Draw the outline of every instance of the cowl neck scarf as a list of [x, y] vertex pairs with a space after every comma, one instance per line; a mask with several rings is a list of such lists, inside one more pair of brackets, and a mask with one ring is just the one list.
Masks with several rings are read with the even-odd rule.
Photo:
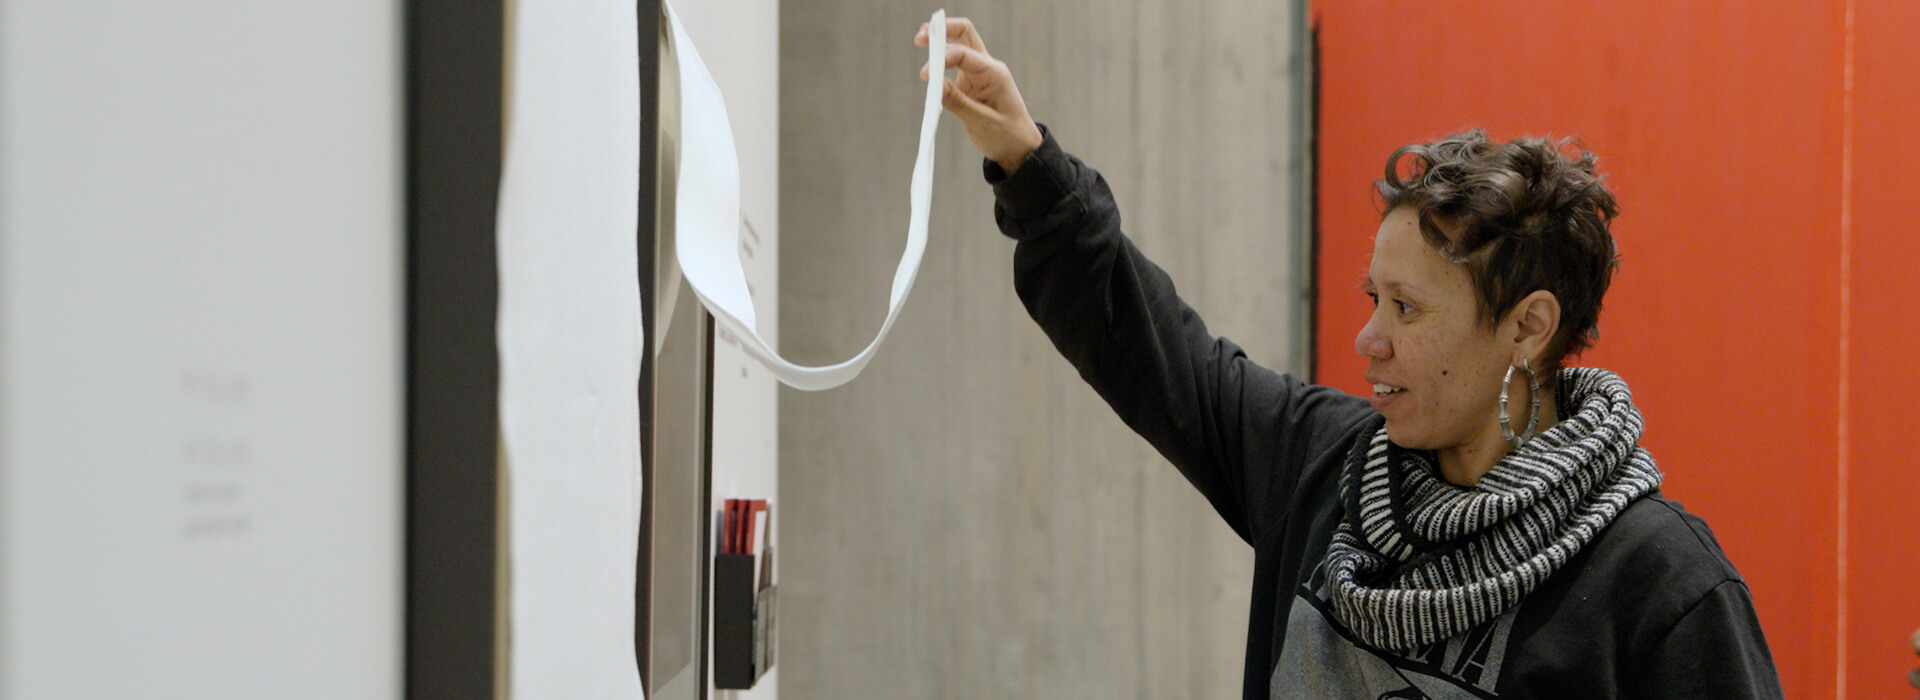
[[1336, 617], [1367, 645], [1386, 650], [1409, 650], [1451, 638], [1512, 608], [1575, 555], [1634, 500], [1658, 488], [1662, 477], [1649, 453], [1637, 444], [1644, 426], [1625, 383], [1610, 371], [1592, 368], [1560, 369], [1555, 389], [1562, 420], [1504, 458], [1471, 487], [1458, 487], [1440, 478], [1433, 454], [1391, 445], [1381, 417], [1373, 416], [1346, 460], [1340, 481], [1344, 513], [1326, 556], [1329, 593]]

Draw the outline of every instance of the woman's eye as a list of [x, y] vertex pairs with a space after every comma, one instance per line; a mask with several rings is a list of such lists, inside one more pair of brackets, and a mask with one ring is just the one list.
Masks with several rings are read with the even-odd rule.
[[1405, 315], [1411, 313], [1412, 309], [1405, 301], [1395, 300], [1395, 302], [1401, 315]]
[[1377, 293], [1367, 292], [1366, 295], [1371, 301], [1373, 307], [1377, 308], [1379, 301], [1379, 297]]

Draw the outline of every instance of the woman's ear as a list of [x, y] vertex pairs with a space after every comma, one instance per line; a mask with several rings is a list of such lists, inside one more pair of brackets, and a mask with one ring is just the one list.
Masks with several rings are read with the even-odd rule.
[[[1558, 330], [1561, 314], [1560, 304], [1554, 294], [1545, 290], [1536, 290], [1522, 299], [1510, 314], [1516, 325], [1514, 338], [1516, 362], [1518, 358], [1528, 358], [1539, 361]], [[1536, 368], [1542, 362], [1536, 362]]]

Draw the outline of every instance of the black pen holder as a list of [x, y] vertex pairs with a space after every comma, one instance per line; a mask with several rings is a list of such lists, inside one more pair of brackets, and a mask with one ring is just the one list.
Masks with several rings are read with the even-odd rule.
[[757, 587], [755, 566], [756, 554], [716, 554], [714, 570], [714, 587], [713, 670], [715, 687], [721, 689], [750, 689], [773, 664], [777, 610], [776, 586]]

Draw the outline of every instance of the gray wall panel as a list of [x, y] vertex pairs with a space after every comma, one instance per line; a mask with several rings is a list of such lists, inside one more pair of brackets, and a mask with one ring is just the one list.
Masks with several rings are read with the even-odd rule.
[[307, 3], [0, 0], [0, 698], [390, 699], [402, 697], [404, 621], [406, 197], [404, 3], [386, 0]]
[[[956, 119], [942, 123], [930, 247], [913, 296], [880, 354], [858, 380], [834, 391], [781, 393], [781, 693], [790, 699], [1034, 697], [1232, 697], [1240, 686], [1252, 554], [1176, 471], [1120, 423], [1029, 320], [1011, 288], [1011, 242], [996, 232], [978, 158]], [[1233, 338], [1269, 367], [1303, 367], [1298, 189], [1304, 187], [1296, 82], [1297, 6], [1241, 0], [1118, 4], [1073, 0], [991, 0], [952, 10], [975, 19], [994, 54], [1011, 65], [1034, 114], [1072, 151], [1105, 173], [1122, 205], [1130, 235], [1171, 274], [1216, 332]], [[781, 349], [796, 361], [829, 362], [852, 356], [878, 330], [903, 238], [921, 84], [912, 78], [925, 54], [908, 40], [930, 8], [869, 0], [820, 0], [781, 7]]]

